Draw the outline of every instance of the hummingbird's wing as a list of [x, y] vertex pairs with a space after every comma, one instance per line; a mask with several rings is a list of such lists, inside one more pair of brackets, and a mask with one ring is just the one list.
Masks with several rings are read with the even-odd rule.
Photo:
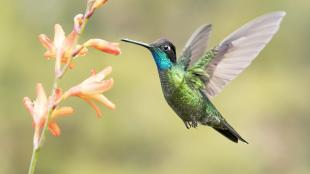
[[207, 24], [209, 25], [204, 25], [198, 28], [191, 36], [183, 49], [179, 59], [178, 58], [178, 63], [184, 66], [185, 69], [190, 66], [200, 58], [204, 53], [207, 47], [209, 35], [210, 32], [212, 27], [211, 24]]
[[205, 91], [208, 97], [213, 97], [220, 93], [222, 89], [248, 66], [265, 46], [272, 38], [274, 34], [278, 31], [282, 18], [287, 14], [284, 12], [275, 12], [258, 17], [235, 31], [227, 37], [216, 47], [207, 52], [206, 55], [211, 55], [212, 57], [209, 61], [202, 60], [209, 57], [207, 56], [202, 57], [194, 66], [199, 65], [199, 61], [204, 63], [203, 67], [207, 75], [208, 80], [204, 80], [205, 84]]

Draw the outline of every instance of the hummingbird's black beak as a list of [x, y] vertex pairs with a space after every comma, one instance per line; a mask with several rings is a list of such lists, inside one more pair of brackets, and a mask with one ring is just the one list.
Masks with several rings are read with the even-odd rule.
[[139, 45], [148, 49], [152, 48], [151, 47], [150, 45], [145, 43], [133, 40], [127, 38], [124, 38], [120, 40], [122, 41], [135, 44], [138, 45]]

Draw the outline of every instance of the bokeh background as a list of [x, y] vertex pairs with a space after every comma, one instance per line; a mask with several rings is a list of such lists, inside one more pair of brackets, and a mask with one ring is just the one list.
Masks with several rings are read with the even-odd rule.
[[[143, 48], [121, 43], [123, 55], [115, 57], [92, 50], [88, 56], [79, 59], [76, 67], [67, 74], [60, 85], [66, 88], [78, 83], [88, 76], [91, 68], [101, 69], [109, 65], [113, 66], [113, 77], [115, 81], [115, 87], [105, 95], [117, 104], [117, 110], [111, 111], [102, 107], [104, 114], [103, 119], [97, 119], [94, 112], [88, 105], [77, 99], [70, 99], [65, 103], [76, 108], [73, 116], [60, 120], [62, 135], [58, 137], [48, 136], [44, 147], [41, 152], [37, 173], [46, 174], [83, 174], [87, 173], [132, 174], [146, 173], [151, 174], [191, 173], [200, 174], [210, 173], [225, 174], [229, 173], [248, 174], [310, 174], [310, 125], [309, 93], [310, 77], [309, 41], [310, 37], [310, 2], [306, 0], [251, 0], [247, 1], [201, 0], [192, 1], [184, 0], [158, 0], [154, 1], [138, 0], [130, 0], [122, 1], [110, 0], [106, 6], [97, 11], [89, 23], [81, 41], [95, 37], [116, 41], [124, 37], [150, 42], [160, 37], [166, 37], [174, 42], [179, 52], [190, 35], [196, 28], [205, 23], [213, 23], [213, 31], [210, 45], [214, 45], [241, 25], [262, 14], [273, 11], [283, 10], [288, 13], [283, 22], [280, 31], [249, 68], [238, 78], [231, 83], [214, 101], [220, 111], [250, 144], [234, 144], [208, 127], [187, 130], [181, 121], [165, 102], [161, 90], [156, 68], [149, 52]], [[49, 92], [52, 82], [53, 61], [45, 61], [42, 55], [44, 50], [37, 40], [38, 34], [45, 33], [52, 37], [54, 23], [61, 23], [68, 33], [71, 29], [73, 15], [84, 11], [85, 0], [21, 0], [1, 2], [0, 10], [0, 131], [0, 174], [19, 174], [27, 172], [32, 146], [32, 136], [31, 117], [22, 106], [22, 98], [27, 95], [35, 99], [35, 84], [40, 81]]]

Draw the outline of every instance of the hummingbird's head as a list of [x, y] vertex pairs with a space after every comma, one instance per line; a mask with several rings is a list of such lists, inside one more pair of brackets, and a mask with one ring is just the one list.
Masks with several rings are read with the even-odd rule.
[[159, 70], [164, 70], [169, 69], [172, 65], [176, 63], [176, 52], [175, 47], [168, 39], [162, 38], [150, 44], [148, 44], [141, 42], [136, 41], [128, 39], [123, 39], [121, 40], [130, 43], [131, 43], [142, 46], [146, 48], [151, 51], [152, 54], [157, 66]]

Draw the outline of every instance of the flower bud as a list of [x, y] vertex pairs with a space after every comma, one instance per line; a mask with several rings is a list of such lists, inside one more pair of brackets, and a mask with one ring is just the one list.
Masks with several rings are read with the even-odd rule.
[[74, 19], [74, 30], [79, 33], [80, 33], [81, 27], [83, 23], [83, 14], [79, 14], [75, 16]]
[[93, 5], [93, 8], [96, 9], [100, 7], [105, 4], [108, 0], [96, 0]]
[[84, 43], [85, 48], [86, 47], [92, 47], [96, 49], [109, 54], [118, 55], [122, 52], [121, 51], [119, 47], [119, 44], [117, 43], [110, 42], [100, 39], [91, 39]]

